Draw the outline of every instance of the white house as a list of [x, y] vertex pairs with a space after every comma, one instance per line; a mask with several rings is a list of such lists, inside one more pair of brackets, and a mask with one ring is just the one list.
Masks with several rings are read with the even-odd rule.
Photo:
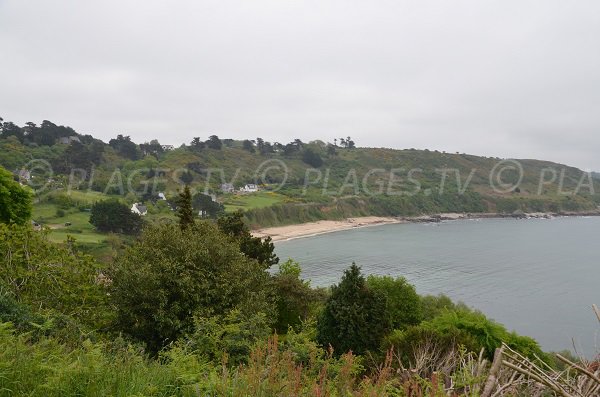
[[174, 146], [172, 145], [161, 145], [163, 150], [165, 151], [169, 151], [174, 149]]
[[140, 203], [134, 203], [131, 208], [131, 212], [137, 214], [141, 216], [145, 216], [147, 213], [147, 207], [143, 205]]
[[247, 184], [242, 188], [240, 189], [242, 192], [249, 193], [258, 192], [258, 186], [255, 184]]

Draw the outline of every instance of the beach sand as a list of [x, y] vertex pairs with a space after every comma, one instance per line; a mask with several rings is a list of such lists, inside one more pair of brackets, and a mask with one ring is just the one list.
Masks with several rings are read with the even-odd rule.
[[326, 220], [314, 222], [284, 226], [259, 229], [253, 231], [252, 234], [257, 237], [265, 237], [270, 236], [275, 241], [281, 241], [339, 231], [355, 228], [387, 224], [404, 223], [407, 221], [401, 218], [368, 216], [370, 217], [359, 217], [336, 221], [332, 220]]
[[557, 216], [600, 216], [600, 211], [589, 211], [591, 212], [553, 213], [524, 213], [517, 215], [490, 213], [464, 214], [465, 213], [445, 213], [433, 215], [427, 215], [411, 217], [378, 217], [374, 216], [350, 218], [343, 220], [328, 220], [283, 226], [258, 229], [252, 231], [253, 236], [263, 238], [269, 236], [275, 241], [282, 241], [340, 231], [356, 228], [388, 224], [432, 222], [437, 222], [447, 220], [472, 219], [499, 218], [551, 218]]

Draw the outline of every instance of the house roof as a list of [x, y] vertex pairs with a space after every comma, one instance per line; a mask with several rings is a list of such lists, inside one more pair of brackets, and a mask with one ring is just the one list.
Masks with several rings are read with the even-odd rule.
[[141, 204], [136, 203], [132, 206], [134, 207], [140, 212], [147, 212], [147, 208], [146, 206]]

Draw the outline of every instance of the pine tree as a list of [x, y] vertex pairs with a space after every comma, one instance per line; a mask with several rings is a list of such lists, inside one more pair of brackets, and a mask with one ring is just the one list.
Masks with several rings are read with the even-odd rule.
[[324, 347], [331, 345], [338, 356], [352, 350], [355, 354], [361, 354], [378, 349], [383, 338], [390, 328], [390, 321], [386, 311], [386, 297], [380, 293], [369, 289], [359, 267], [354, 263], [345, 273], [339, 284], [332, 287], [332, 291], [318, 322], [318, 332], [317, 339]]
[[188, 185], [186, 185], [183, 191], [179, 194], [178, 203], [178, 207], [177, 216], [179, 219], [179, 224], [182, 231], [195, 224], [194, 216], [194, 212], [192, 206], [192, 198], [190, 190]]

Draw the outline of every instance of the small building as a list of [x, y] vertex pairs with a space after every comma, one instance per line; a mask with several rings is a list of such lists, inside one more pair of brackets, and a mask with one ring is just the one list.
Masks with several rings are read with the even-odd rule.
[[131, 208], [131, 212], [141, 216], [145, 216], [147, 213], [147, 207], [143, 205], [140, 203], [134, 203]]
[[247, 193], [251, 193], [258, 192], [258, 186], [255, 184], [246, 184], [243, 188], [239, 189], [243, 192]]
[[159, 200], [167, 201], [165, 200], [167, 200], [165, 194], [163, 192], [159, 192], [158, 195]]
[[233, 184], [229, 183], [224, 183], [220, 185], [220, 190], [225, 193], [230, 193], [234, 192], [234, 188]]
[[69, 136], [67, 137], [60, 137], [58, 141], [60, 144], [69, 145], [75, 142], [81, 143], [81, 142], [78, 136]]
[[162, 149], [165, 151], [170, 151], [174, 149], [174, 146], [172, 145], [161, 145]]

